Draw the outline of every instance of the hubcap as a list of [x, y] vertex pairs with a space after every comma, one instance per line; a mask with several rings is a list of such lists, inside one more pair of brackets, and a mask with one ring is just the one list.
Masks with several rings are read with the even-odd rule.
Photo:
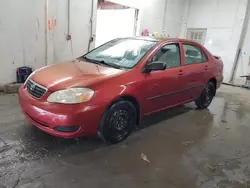
[[129, 124], [129, 114], [127, 110], [120, 109], [115, 112], [111, 118], [111, 127], [112, 127], [117, 131], [123, 131]]

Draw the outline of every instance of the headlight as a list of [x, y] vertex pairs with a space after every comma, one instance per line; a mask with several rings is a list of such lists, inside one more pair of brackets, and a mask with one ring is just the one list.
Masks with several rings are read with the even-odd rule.
[[94, 93], [94, 91], [90, 89], [86, 88], [68, 88], [70, 89], [60, 90], [53, 93], [48, 97], [47, 101], [51, 103], [55, 103], [72, 104], [83, 103], [88, 101], [93, 97]]

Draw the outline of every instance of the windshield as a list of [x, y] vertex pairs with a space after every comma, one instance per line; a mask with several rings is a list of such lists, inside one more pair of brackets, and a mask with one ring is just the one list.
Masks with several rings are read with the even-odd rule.
[[109, 42], [95, 49], [86, 55], [84, 57], [89, 60], [101, 62], [105, 63], [107, 65], [116, 66], [122, 68], [127, 68], [129, 69], [134, 67], [141, 59], [156, 43], [155, 41], [151, 41], [135, 39], [117, 39]]

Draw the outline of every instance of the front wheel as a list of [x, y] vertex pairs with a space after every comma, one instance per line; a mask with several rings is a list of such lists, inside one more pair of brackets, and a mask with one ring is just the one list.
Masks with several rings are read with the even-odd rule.
[[103, 116], [98, 129], [98, 136], [103, 140], [108, 143], [115, 144], [124, 140], [130, 135], [132, 131], [136, 124], [136, 115], [137, 115], [135, 106], [130, 102], [128, 101], [119, 101], [114, 104], [108, 109], [106, 111]]
[[208, 107], [211, 103], [215, 94], [215, 87], [214, 83], [210, 82], [208, 82], [203, 91], [199, 97], [195, 102], [196, 106], [200, 109], [204, 109]]

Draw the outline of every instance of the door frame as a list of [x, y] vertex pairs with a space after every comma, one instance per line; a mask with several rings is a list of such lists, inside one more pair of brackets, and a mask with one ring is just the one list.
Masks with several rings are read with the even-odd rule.
[[[174, 67], [160, 71], [159, 70], [158, 74], [162, 74], [166, 73], [166, 75], [168, 71], [172, 71], [171, 74], [175, 74], [176, 72], [176, 82], [178, 82], [179, 77], [178, 73], [181, 68], [182, 66], [183, 68], [183, 50], [181, 44], [181, 42], [174, 42], [166, 41], [164, 42], [163, 42], [150, 54], [146, 60], [146, 61], [142, 67], [141, 72], [143, 72], [143, 70], [145, 67], [154, 56], [158, 53], [160, 49], [167, 45], [169, 45], [173, 44], [178, 45], [179, 50], [180, 54], [180, 66]], [[171, 97], [183, 91], [175, 87], [175, 89], [166, 93], [161, 93], [161, 94], [149, 97], [150, 96], [145, 96], [145, 104], [148, 105], [149, 105], [150, 102], [149, 101], [159, 98], [167, 97], [167, 96]], [[157, 109], [151, 111], [147, 111], [144, 115], [146, 115], [159, 111], [163, 111], [161, 110], [167, 109], [171, 107], [179, 105], [178, 101], [177, 103], [171, 104], [167, 104]], [[145, 82], [147, 82], [147, 77], [151, 76], [148, 74], [157, 74], [157, 72], [151, 72], [149, 73], [143, 73], [141, 74], [145, 74]], [[153, 84], [155, 85], [151, 87], [156, 87], [157, 84]], [[145, 87], [147, 91], [149, 89], [146, 87]], [[147, 83], [145, 84], [147, 85]], [[177, 70], [174, 70], [175, 69]], [[161, 88], [161, 85], [160, 86]]]

